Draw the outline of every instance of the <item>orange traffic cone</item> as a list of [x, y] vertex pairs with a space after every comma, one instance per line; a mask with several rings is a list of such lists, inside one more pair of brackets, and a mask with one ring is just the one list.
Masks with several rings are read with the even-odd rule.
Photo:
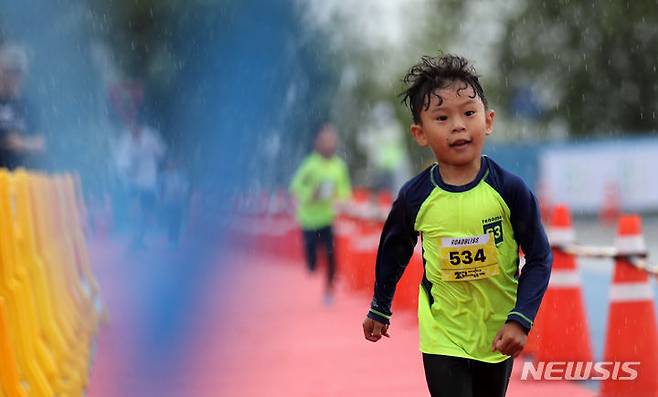
[[382, 228], [382, 224], [372, 220], [362, 220], [359, 225], [359, 231], [353, 242], [352, 249], [352, 262], [354, 279], [350, 283], [355, 290], [371, 293], [375, 277], [375, 267], [377, 251]]
[[366, 223], [363, 217], [369, 205], [370, 193], [367, 189], [355, 187], [352, 192], [352, 196], [350, 202], [347, 213], [342, 218], [339, 222], [340, 226], [337, 230], [337, 236], [336, 244], [337, 262], [341, 264], [341, 274], [347, 285], [350, 290], [354, 291], [360, 288], [360, 282], [363, 277], [362, 273], [366, 270], [361, 267], [365, 265], [363, 262], [362, 253], [370, 243], [364, 240], [364, 231]]
[[604, 357], [604, 361], [620, 363], [622, 370], [625, 364], [635, 370], [637, 377], [631, 380], [633, 374], [628, 371], [613, 376], [602, 384], [600, 396], [637, 397], [635, 396], [658, 397], [658, 335], [656, 329], [656, 321], [653, 303], [653, 296], [647, 273], [632, 266], [624, 255], [645, 254], [646, 250], [641, 230], [641, 220], [638, 215], [620, 217], [616, 244], [620, 257], [616, 259], [612, 287], [610, 291], [610, 307]]
[[352, 249], [352, 242], [355, 237], [356, 239], [357, 226], [356, 221], [352, 218], [340, 214], [335, 223], [335, 246], [334, 248], [336, 261], [337, 273], [341, 279], [349, 280], [354, 278], [353, 271], [354, 268], [352, 258], [353, 254]]
[[393, 201], [393, 197], [391, 193], [388, 191], [380, 191], [378, 194], [378, 199], [377, 197], [379, 207], [380, 209], [383, 213], [388, 213], [390, 210], [392, 206]]
[[536, 361], [591, 361], [593, 356], [581, 288], [581, 283], [576, 264], [576, 258], [572, 255], [566, 253], [557, 248], [574, 242], [574, 235], [570, 212], [566, 206], [555, 206], [551, 219], [551, 225], [549, 229], [549, 237], [553, 250], [554, 258], [550, 282], [529, 338], [526, 352], [533, 355]]
[[402, 277], [398, 283], [394, 297], [393, 304], [393, 310], [396, 311], [402, 310], [411, 311], [417, 310], [419, 289], [424, 270], [421, 243], [419, 241], [414, 250], [413, 255]]
[[366, 207], [367, 207], [371, 197], [371, 193], [369, 190], [362, 188], [354, 188], [352, 193], [352, 197], [350, 205], [358, 211], [362, 211]]

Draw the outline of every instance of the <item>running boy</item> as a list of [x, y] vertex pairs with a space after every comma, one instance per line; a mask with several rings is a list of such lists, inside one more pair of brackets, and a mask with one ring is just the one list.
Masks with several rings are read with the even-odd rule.
[[[505, 395], [512, 367], [512, 361], [523, 349], [549, 280], [552, 258], [548, 242], [541, 224], [535, 197], [520, 178], [506, 171], [491, 159], [481, 154], [486, 136], [492, 133], [494, 117], [473, 67], [462, 57], [445, 55], [436, 58], [426, 57], [410, 69], [404, 80], [408, 87], [403, 94], [403, 100], [410, 108], [413, 118], [411, 133], [417, 144], [432, 149], [437, 162], [406, 183], [401, 189], [384, 226], [377, 255], [374, 297], [363, 325], [365, 339], [375, 342], [388, 334], [391, 305], [396, 286], [411, 256], [419, 234], [422, 242], [424, 270], [418, 306], [420, 344], [427, 383], [432, 396], [469, 397]], [[520, 246], [525, 254], [526, 264], [520, 272], [518, 252]]]
[[334, 207], [347, 200], [351, 195], [351, 186], [347, 167], [343, 160], [336, 155], [338, 135], [334, 125], [326, 124], [320, 130], [315, 140], [315, 150], [302, 163], [293, 178], [290, 187], [290, 191], [297, 201], [297, 218], [301, 226], [307, 266], [310, 273], [315, 272], [317, 259], [318, 243], [322, 244], [327, 258], [327, 274], [324, 300], [327, 305], [332, 304], [334, 282], [336, 270], [336, 261], [334, 251], [334, 236], [332, 224], [336, 215]]

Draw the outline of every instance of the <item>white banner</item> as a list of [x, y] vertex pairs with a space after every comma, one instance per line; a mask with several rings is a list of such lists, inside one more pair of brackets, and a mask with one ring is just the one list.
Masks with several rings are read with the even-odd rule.
[[540, 156], [540, 182], [543, 195], [547, 195], [550, 202], [568, 204], [573, 211], [592, 212], [600, 211], [602, 207], [617, 203], [621, 209], [635, 211], [658, 210], [658, 141], [643, 141], [638, 141], [577, 144], [546, 149]]

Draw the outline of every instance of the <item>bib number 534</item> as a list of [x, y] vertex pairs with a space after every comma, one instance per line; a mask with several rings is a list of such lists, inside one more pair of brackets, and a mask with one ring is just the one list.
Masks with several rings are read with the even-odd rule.
[[468, 265], [474, 262], [485, 262], [487, 258], [485, 257], [484, 249], [481, 248], [476, 251], [474, 256], [472, 251], [467, 249], [462, 251], [449, 251], [449, 260], [451, 264], [457, 266], [461, 264]]

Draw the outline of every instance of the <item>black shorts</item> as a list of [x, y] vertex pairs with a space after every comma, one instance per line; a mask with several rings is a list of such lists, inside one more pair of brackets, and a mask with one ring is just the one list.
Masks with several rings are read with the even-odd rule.
[[506, 393], [513, 365], [512, 357], [500, 363], [488, 363], [470, 359], [448, 356], [423, 353], [423, 361], [428, 388], [432, 397], [503, 397]]

